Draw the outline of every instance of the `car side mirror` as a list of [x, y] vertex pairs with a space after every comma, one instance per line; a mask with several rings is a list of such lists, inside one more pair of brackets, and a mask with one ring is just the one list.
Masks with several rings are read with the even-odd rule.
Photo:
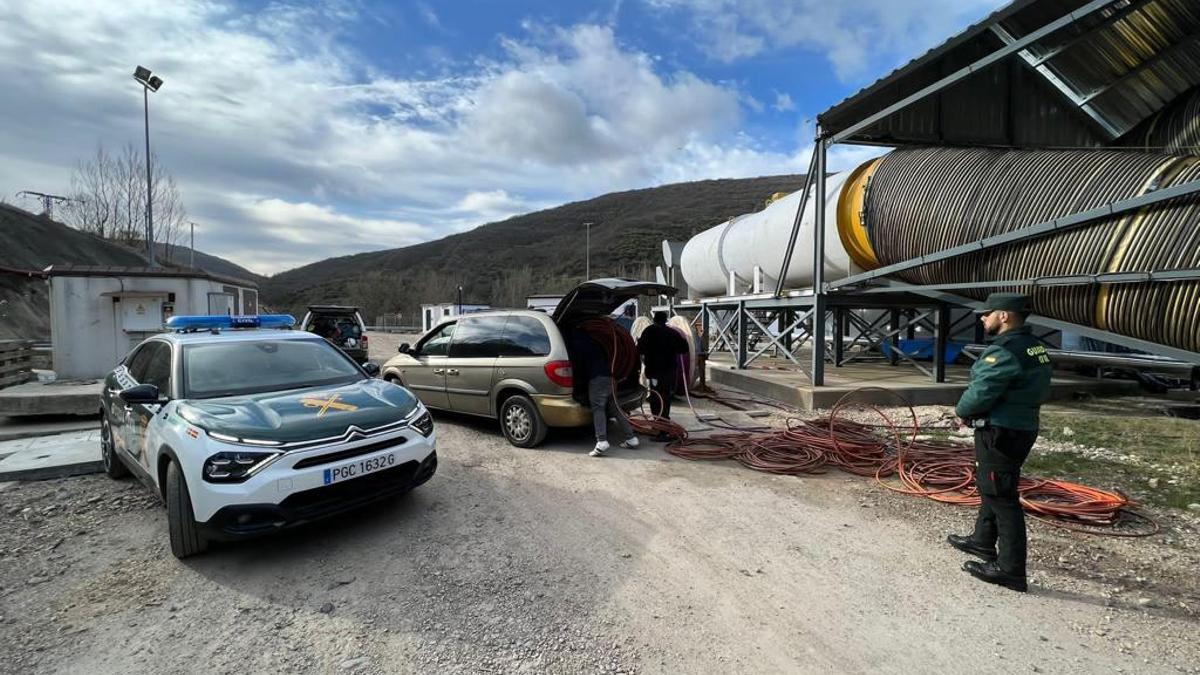
[[121, 390], [118, 395], [125, 403], [150, 405], [155, 404], [165, 404], [168, 400], [166, 397], [162, 396], [157, 386], [150, 384], [141, 384]]
[[399, 345], [398, 352], [404, 354], [408, 354], [412, 353], [412, 349], [409, 343], [403, 343]]
[[367, 362], [362, 365], [363, 369], [369, 376], [374, 377], [378, 376], [380, 372], [380, 367], [376, 363], [372, 362]]

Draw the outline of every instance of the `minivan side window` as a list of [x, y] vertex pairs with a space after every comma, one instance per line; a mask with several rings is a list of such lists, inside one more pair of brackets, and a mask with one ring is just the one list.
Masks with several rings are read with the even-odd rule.
[[551, 344], [549, 336], [543, 324], [535, 318], [526, 316], [511, 316], [506, 325], [500, 355], [512, 357], [533, 356], [545, 356], [550, 354]]
[[502, 316], [480, 317], [460, 320], [451, 345], [449, 354], [451, 358], [493, 358], [499, 355], [503, 337], [505, 324], [508, 317]]
[[431, 334], [420, 343], [419, 342], [417, 350], [421, 356], [446, 356], [448, 352], [452, 336], [454, 333], [456, 324], [450, 323], [442, 327]]

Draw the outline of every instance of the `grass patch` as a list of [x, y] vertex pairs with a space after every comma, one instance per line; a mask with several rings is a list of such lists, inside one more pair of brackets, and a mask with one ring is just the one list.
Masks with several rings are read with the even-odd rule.
[[[1051, 441], [1068, 442], [1091, 448], [1104, 448], [1141, 460], [1136, 463], [1103, 458], [1090, 458], [1076, 452], [1033, 452], [1025, 466], [1025, 472], [1048, 478], [1064, 478], [1107, 489], [1117, 489], [1150, 506], [1184, 508], [1193, 503], [1200, 503], [1200, 422], [1163, 417], [1089, 415], [1083, 413], [1043, 412], [1041, 436]], [[1157, 487], [1150, 487], [1151, 478], [1158, 478]]]
[[1041, 436], [1047, 439], [1094, 448], [1105, 448], [1158, 464], [1180, 463], [1195, 468], [1200, 461], [1200, 421], [1164, 417], [1106, 416], [1078, 413], [1043, 412], [1041, 419]]

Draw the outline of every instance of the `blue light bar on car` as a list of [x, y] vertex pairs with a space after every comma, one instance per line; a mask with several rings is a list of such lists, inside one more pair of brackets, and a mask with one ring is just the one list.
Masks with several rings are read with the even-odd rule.
[[198, 330], [210, 330], [248, 328], [292, 328], [295, 324], [295, 318], [291, 315], [283, 314], [273, 315], [242, 315], [238, 316], [222, 315], [203, 316], [197, 315], [184, 315], [174, 316], [168, 319], [166, 324], [169, 329], [177, 331]]

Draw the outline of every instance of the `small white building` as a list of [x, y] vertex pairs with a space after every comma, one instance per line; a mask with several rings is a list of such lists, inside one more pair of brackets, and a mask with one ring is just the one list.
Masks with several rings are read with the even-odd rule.
[[191, 270], [184, 271], [156, 268], [55, 265], [45, 269], [50, 288], [51, 337], [54, 369], [60, 379], [98, 378], [103, 376], [141, 340], [164, 330], [166, 320], [173, 315], [258, 314], [258, 288], [253, 282]]
[[564, 296], [560, 294], [541, 294], [539, 295], [531, 295], [526, 297], [526, 308], [534, 310], [546, 312], [548, 315], [553, 313]]
[[492, 306], [485, 304], [477, 304], [439, 303], [437, 304], [422, 304], [421, 309], [422, 322], [421, 326], [422, 332], [427, 332], [444, 321], [456, 316], [489, 310]]

